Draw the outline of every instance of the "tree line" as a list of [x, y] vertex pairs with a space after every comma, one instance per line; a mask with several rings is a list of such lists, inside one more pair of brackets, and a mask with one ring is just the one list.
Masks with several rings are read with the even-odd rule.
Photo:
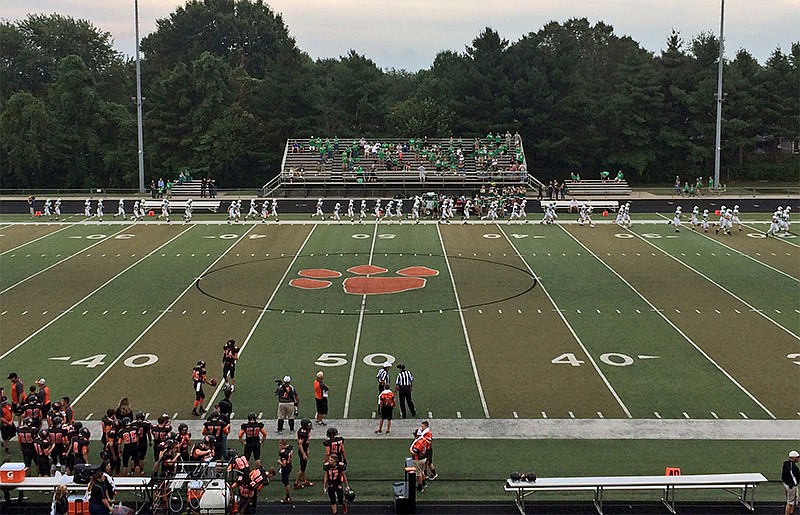
[[[604, 169], [623, 169], [631, 183], [672, 183], [674, 176], [709, 176], [713, 171], [719, 39], [705, 31], [687, 41], [673, 30], [660, 54], [647, 51], [631, 38], [615, 34], [612, 26], [583, 19], [551, 22], [511, 43], [488, 26], [461, 52], [441, 51], [428, 69], [413, 72], [382, 68], [354, 49], [337, 59], [313, 59], [299, 48], [281, 17], [260, 0], [191, 0], [157, 23], [157, 29], [141, 41], [146, 178], [175, 177], [184, 169], [196, 176], [213, 176], [221, 187], [259, 186], [278, 172], [287, 137], [471, 137], [510, 130], [522, 134], [529, 170], [544, 180], [563, 178], [575, 170], [590, 178]], [[0, 188], [135, 188], [138, 184], [134, 62], [113, 49], [112, 35], [84, 21], [53, 13], [0, 23]], [[724, 63], [725, 85], [722, 151], [723, 179], [800, 179], [798, 160], [784, 142], [800, 140], [800, 43], [794, 43], [789, 53], [776, 48], [763, 65], [743, 48]]]

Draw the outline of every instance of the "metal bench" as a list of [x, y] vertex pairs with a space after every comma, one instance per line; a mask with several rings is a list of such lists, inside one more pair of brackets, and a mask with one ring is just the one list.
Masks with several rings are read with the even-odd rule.
[[599, 515], [603, 515], [603, 502], [604, 492], [608, 490], [650, 490], [662, 492], [661, 500], [671, 513], [675, 515], [675, 490], [706, 489], [719, 489], [733, 492], [738, 496], [738, 500], [750, 511], [754, 511], [755, 488], [768, 480], [760, 473], [742, 473], [740, 474], [715, 474], [664, 476], [621, 476], [538, 478], [535, 482], [508, 480], [504, 486], [505, 492], [514, 492], [516, 505], [522, 515], [525, 515], [525, 498], [537, 491], [592, 491], [594, 505]]
[[[202, 200], [204, 199], [196, 200], [192, 199], [192, 205], [195, 210], [206, 209], [214, 213], [218, 212], [220, 205], [220, 200]], [[159, 199], [148, 199], [144, 201], [145, 209], [152, 210], [160, 210], [162, 201]], [[185, 209], [186, 205], [186, 200], [170, 200], [170, 208], [174, 210], [177, 209]]]

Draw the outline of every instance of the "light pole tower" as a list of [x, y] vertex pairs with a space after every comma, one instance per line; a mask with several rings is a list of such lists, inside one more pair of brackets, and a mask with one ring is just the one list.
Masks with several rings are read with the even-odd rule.
[[137, 126], [138, 140], [138, 158], [139, 192], [144, 194], [145, 190], [144, 161], [143, 134], [142, 102], [141, 79], [140, 54], [139, 47], [140, 43], [139, 34], [138, 0], [134, 0], [135, 8], [135, 31], [136, 47], [135, 51], [136, 73], [136, 89]]
[[714, 181], [714, 186], [719, 192], [720, 178], [721, 127], [722, 115], [723, 89], [722, 90], [723, 70], [724, 36], [723, 37], [724, 21], [724, 8], [725, 0], [721, 0], [721, 15], [719, 41], [718, 76], [716, 99], [717, 106], [716, 119], [715, 154]]

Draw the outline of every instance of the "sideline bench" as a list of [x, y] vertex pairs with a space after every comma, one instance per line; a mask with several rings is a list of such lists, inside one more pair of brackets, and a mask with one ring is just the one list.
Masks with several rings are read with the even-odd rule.
[[[577, 200], [578, 209], [583, 204], [590, 206], [594, 209], [607, 209], [613, 211], [617, 211], [619, 208], [619, 201], [613, 200]], [[571, 200], [561, 200], [557, 201], [551, 201], [555, 203], [556, 210], [563, 209], [569, 209], [572, 204]], [[543, 200], [541, 202], [543, 206], [550, 202]]]
[[537, 491], [592, 491], [594, 505], [599, 515], [603, 515], [603, 502], [604, 492], [608, 490], [650, 490], [662, 492], [662, 501], [672, 515], [676, 514], [675, 503], [675, 490], [706, 489], [717, 489], [730, 491], [738, 496], [738, 500], [750, 511], [754, 511], [755, 488], [768, 480], [760, 473], [742, 473], [740, 474], [712, 474], [669, 476], [626, 476], [539, 478], [534, 482], [506, 480], [505, 491], [514, 493], [516, 506], [521, 514], [525, 515], [525, 498]]
[[[64, 484], [69, 492], [82, 493], [87, 491], [87, 484], [75, 483], [72, 476], [61, 475], [53, 477], [26, 477], [21, 483], [2, 483], [3, 489], [26, 491], [34, 491], [52, 494], [58, 486]], [[134, 493], [135, 512], [139, 514], [141, 507], [148, 506], [152, 499], [151, 478], [147, 477], [113, 477], [117, 492], [125, 491]]]
[[[220, 200], [194, 200], [193, 198], [192, 203], [194, 209], [206, 209], [214, 213], [218, 212], [220, 205]], [[146, 199], [144, 202], [145, 209], [150, 210], [155, 210], [160, 212], [161, 206], [161, 199]], [[186, 205], [186, 200], [170, 200], [170, 209], [185, 209]]]

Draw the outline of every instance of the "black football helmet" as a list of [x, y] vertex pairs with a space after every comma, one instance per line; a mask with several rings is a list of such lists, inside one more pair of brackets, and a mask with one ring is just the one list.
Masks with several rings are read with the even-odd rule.
[[135, 416], [136, 420], [141, 421], [145, 419], [145, 416], [143, 412], [140, 411], [135, 414]]
[[123, 425], [126, 426], [130, 425], [132, 422], [132, 421], [130, 417], [124, 417], [122, 420]]
[[49, 433], [47, 429], [40, 429], [38, 433], [39, 438], [43, 439], [44, 440], [48, 439], [49, 435]]
[[79, 435], [84, 438], [89, 439], [91, 435], [91, 433], [89, 429], [85, 427], [82, 427], [79, 432]]
[[79, 432], [83, 427], [83, 425], [81, 421], [75, 421], [74, 423], [73, 421], [72, 427], [75, 432]]
[[179, 434], [188, 432], [188, 425], [185, 423], [180, 423], [178, 427], [178, 430]]
[[255, 412], [250, 412], [247, 417], [248, 421], [255, 421], [257, 420], [257, 416]]
[[345, 498], [348, 503], [352, 503], [355, 500], [356, 496], [355, 492], [350, 488], [348, 486], [345, 490], [344, 495]]
[[210, 446], [214, 446], [216, 443], [216, 438], [212, 435], [206, 435], [204, 439], [205, 443]]
[[334, 427], [329, 427], [326, 432], [326, 434], [328, 438], [332, 438], [338, 435], [338, 430]]
[[305, 428], [307, 429], [312, 427], [312, 423], [310, 419], [305, 418], [301, 420], [300, 424], [301, 428]]
[[198, 360], [196, 366], [201, 368], [205, 368], [206, 364], [204, 360]]
[[63, 422], [63, 421], [62, 417], [58, 416], [54, 416], [52, 420], [53, 426], [61, 426]]

